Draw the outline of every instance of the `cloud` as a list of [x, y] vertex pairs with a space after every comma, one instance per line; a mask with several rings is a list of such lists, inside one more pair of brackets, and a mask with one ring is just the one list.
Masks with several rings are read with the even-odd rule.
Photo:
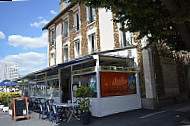
[[5, 34], [1, 31], [0, 32], [0, 39], [4, 39], [5, 38]]
[[54, 10], [50, 10], [50, 13], [54, 15], [56, 15], [58, 13]]
[[15, 47], [23, 47], [25, 49], [32, 49], [37, 48], [46, 47], [48, 43], [48, 34], [46, 31], [45, 33], [41, 33], [43, 34], [39, 37], [27, 37], [19, 35], [12, 35], [8, 36], [8, 41], [9, 45], [11, 45]]
[[41, 15], [40, 17], [38, 17], [39, 20], [44, 19]]
[[[31, 27], [35, 27], [40, 28], [40, 26], [45, 25], [49, 22], [50, 21], [48, 21], [44, 19], [38, 22], [34, 21], [36, 22], [30, 24]], [[42, 18], [44, 17], [40, 17], [38, 18]]]
[[19, 72], [26, 73], [33, 72], [40, 69], [44, 68], [46, 65], [45, 66], [46, 60], [46, 56], [47, 58], [46, 54], [42, 53], [32, 52], [28, 52], [26, 53], [21, 53], [17, 55], [9, 55], [5, 57], [3, 58], [5, 59], [0, 60], [1, 63], [4, 63], [13, 62], [17, 64], [18, 64], [18, 68]]

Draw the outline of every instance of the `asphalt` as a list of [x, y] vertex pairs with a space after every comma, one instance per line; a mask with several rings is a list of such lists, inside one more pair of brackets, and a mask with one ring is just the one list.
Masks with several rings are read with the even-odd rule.
[[[189, 116], [190, 118], [190, 101], [185, 103], [184, 103], [157, 110], [152, 110], [142, 109], [125, 112], [104, 117], [100, 118], [97, 118], [93, 117], [89, 126], [180, 126], [184, 125], [185, 126], [190, 125]], [[16, 123], [12, 120], [11, 116], [9, 116], [7, 112], [3, 113], [5, 112], [0, 111], [0, 126], [55, 126], [55, 123], [52, 123], [46, 120], [39, 120], [38, 117], [38, 113], [31, 111], [29, 120], [23, 119], [17, 119]], [[82, 122], [77, 120], [71, 119], [70, 123], [63, 122], [58, 125], [60, 126], [82, 126]]]

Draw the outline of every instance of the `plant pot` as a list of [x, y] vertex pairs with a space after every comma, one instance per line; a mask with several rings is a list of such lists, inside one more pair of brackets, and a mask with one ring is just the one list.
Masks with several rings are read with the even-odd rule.
[[12, 109], [9, 109], [9, 115], [12, 115]]
[[81, 114], [81, 118], [82, 122], [83, 125], [87, 125], [90, 124], [91, 120], [91, 113], [89, 112], [87, 113], [85, 113]]
[[0, 105], [0, 110], [2, 110], [4, 106], [5, 105]]
[[3, 107], [3, 112], [8, 112], [9, 108], [10, 107]]

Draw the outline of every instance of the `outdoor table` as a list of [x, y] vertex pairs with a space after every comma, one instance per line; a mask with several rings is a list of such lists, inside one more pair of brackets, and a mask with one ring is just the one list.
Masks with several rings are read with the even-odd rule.
[[52, 105], [55, 105], [57, 107], [61, 107], [66, 109], [67, 111], [67, 116], [68, 114], [67, 121], [68, 122], [69, 122], [72, 116], [76, 119], [79, 120], [81, 119], [77, 118], [77, 117], [74, 112], [74, 106], [77, 104], [73, 103], [55, 103]]

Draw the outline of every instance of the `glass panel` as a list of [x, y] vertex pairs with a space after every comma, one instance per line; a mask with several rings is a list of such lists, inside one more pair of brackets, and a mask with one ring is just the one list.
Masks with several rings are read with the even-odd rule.
[[59, 97], [59, 84], [57, 79], [53, 80], [51, 80], [47, 82], [47, 92], [46, 96], [49, 97]]
[[54, 31], [52, 29], [50, 32], [50, 44], [53, 45], [54, 45]]
[[95, 73], [91, 74], [78, 76], [75, 76], [73, 80], [73, 85], [76, 86], [72, 89], [74, 89], [74, 94], [73, 94], [75, 98], [75, 92], [76, 88], [78, 88], [82, 86], [87, 87], [85, 86], [89, 87], [89, 86], [93, 88], [95, 93], [95, 96], [93, 97], [97, 97], [96, 93], [97, 95], [97, 89], [96, 82], [97, 84], [96, 74]]
[[68, 54], [68, 45], [65, 45], [64, 48], [64, 61], [67, 62], [69, 57]]
[[69, 31], [68, 26], [68, 21], [65, 21], [64, 24], [64, 37], [68, 37], [68, 29]]

